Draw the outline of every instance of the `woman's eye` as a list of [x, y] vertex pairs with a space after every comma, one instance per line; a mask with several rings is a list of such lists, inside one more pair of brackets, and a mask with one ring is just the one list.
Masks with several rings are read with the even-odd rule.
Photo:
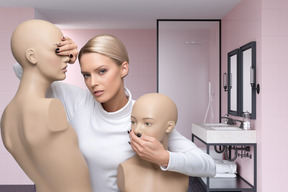
[[151, 126], [153, 124], [149, 123], [145, 123], [146, 126]]
[[105, 69], [101, 69], [99, 72], [100, 74], [104, 74], [107, 70]]
[[88, 74], [83, 74], [83, 77], [86, 78], [90, 77], [90, 75]]
[[131, 124], [135, 124], [135, 121], [131, 121]]

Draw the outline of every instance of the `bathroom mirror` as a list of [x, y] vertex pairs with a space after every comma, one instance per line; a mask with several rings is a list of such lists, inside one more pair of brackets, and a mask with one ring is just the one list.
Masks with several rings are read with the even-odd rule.
[[241, 99], [240, 88], [239, 83], [240, 85], [239, 77], [240, 79], [239, 72], [239, 49], [236, 49], [228, 53], [228, 99], [228, 114], [238, 116], [240, 113], [241, 102], [240, 104]]
[[259, 86], [257, 89], [256, 81], [256, 42], [251, 42], [239, 48], [239, 56], [242, 73], [242, 102], [243, 104], [240, 113], [241, 117], [243, 112], [249, 112], [250, 114], [250, 118], [252, 119], [256, 119], [256, 93], [258, 89], [259, 92]]
[[196, 123], [211, 122], [215, 123], [220, 121], [221, 107], [220, 85], [221, 81], [221, 63], [220, 59], [221, 47], [221, 20], [212, 20], [166, 19], [157, 19], [157, 91], [167, 95], [176, 103], [178, 110], [177, 130], [188, 138], [191, 138], [191, 123]]

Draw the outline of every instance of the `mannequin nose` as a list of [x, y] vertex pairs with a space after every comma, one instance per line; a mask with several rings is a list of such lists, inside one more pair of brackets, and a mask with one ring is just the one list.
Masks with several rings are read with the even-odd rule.
[[137, 124], [134, 128], [133, 130], [136, 136], [137, 135], [139, 137], [141, 137], [142, 133], [143, 133], [141, 124]]
[[70, 62], [70, 57], [68, 56], [63, 56], [63, 59], [64, 63], [70, 64], [72, 64], [68, 62]]

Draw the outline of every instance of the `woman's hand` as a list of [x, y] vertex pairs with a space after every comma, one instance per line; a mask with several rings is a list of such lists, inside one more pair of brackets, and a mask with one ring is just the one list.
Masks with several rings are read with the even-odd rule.
[[65, 55], [69, 56], [70, 60], [69, 63], [72, 64], [76, 61], [78, 53], [77, 46], [72, 40], [71, 38], [67, 37], [63, 37], [60, 42], [57, 43], [57, 49], [54, 51], [59, 55]]
[[152, 137], [142, 134], [141, 137], [136, 136], [132, 129], [129, 135], [130, 135], [130, 145], [131, 145], [133, 149], [141, 159], [154, 163], [166, 168], [168, 166], [169, 160], [169, 153], [158, 140], [153, 137]]

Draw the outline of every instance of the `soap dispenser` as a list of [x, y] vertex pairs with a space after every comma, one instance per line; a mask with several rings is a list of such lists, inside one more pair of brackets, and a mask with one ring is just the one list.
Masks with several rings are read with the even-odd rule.
[[242, 115], [243, 117], [243, 129], [245, 130], [249, 130], [250, 128], [251, 123], [250, 122], [250, 115], [251, 115], [247, 110], [245, 113], [244, 111]]

